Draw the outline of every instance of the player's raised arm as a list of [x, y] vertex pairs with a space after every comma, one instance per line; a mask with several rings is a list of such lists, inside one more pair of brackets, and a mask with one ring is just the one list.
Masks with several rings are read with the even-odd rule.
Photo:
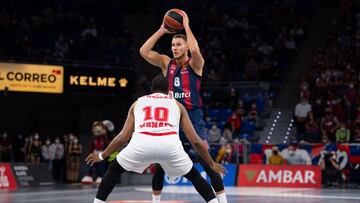
[[197, 41], [190, 28], [189, 24], [189, 20], [187, 14], [183, 11], [181, 14], [183, 18], [183, 24], [184, 28], [187, 38], [188, 47], [192, 57], [190, 61], [189, 62], [190, 65], [198, 75], [202, 76], [203, 69], [204, 65], [204, 59], [202, 55]]
[[118, 151], [124, 144], [128, 142], [131, 137], [134, 130], [134, 116], [133, 111], [135, 104], [135, 102], [130, 108], [128, 114], [128, 115], [122, 130], [120, 132], [111, 142], [107, 148], [99, 155], [100, 154], [91, 153], [86, 159], [87, 164], [93, 165], [93, 164], [102, 160], [106, 158], [116, 151]]
[[183, 105], [178, 102], [177, 103], [181, 112], [181, 121], [180, 119], [181, 126], [186, 136], [192, 145], [193, 147], [198, 153], [203, 160], [209, 165], [211, 169], [218, 173], [224, 174], [226, 173], [226, 169], [221, 165], [217, 163], [215, 163], [204, 145], [202, 140], [201, 139], [197, 134], [191, 122], [187, 112]]
[[162, 25], [159, 30], [158, 30], [144, 43], [140, 49], [140, 55], [147, 61], [151, 64], [153, 65], [161, 68], [164, 74], [166, 74], [166, 69], [167, 65], [170, 61], [170, 59], [167, 55], [161, 54], [153, 50], [154, 47], [157, 42], [164, 34], [169, 33], [171, 32], [164, 27], [164, 23]]

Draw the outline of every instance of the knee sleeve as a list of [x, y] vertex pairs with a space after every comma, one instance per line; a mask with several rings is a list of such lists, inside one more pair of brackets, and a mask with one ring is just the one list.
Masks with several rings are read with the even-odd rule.
[[115, 186], [115, 185], [118, 181], [122, 173], [124, 173], [126, 170], [122, 167], [121, 167], [117, 161], [118, 160], [114, 160], [110, 165], [101, 182], [97, 193], [96, 198], [105, 202], [108, 196], [111, 192]]
[[188, 174], [185, 175], [185, 176], [188, 180], [192, 182], [195, 188], [198, 192], [203, 198], [206, 202], [208, 202], [216, 198], [216, 197], [213, 191], [210, 186], [206, 181], [194, 167], [193, 167]]
[[155, 164], [155, 172], [152, 179], [152, 188], [154, 191], [158, 191], [163, 189], [163, 180], [165, 172], [164, 171], [160, 165], [159, 164]]
[[222, 179], [219, 174], [212, 170], [209, 166], [204, 160], [200, 158], [200, 163], [203, 167], [208, 175], [211, 181], [211, 184], [215, 191], [216, 192], [218, 192], [224, 190], [223, 180]]

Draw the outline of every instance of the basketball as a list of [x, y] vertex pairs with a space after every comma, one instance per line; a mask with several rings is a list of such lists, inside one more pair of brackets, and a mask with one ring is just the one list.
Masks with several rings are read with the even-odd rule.
[[165, 28], [172, 32], [178, 32], [183, 29], [183, 19], [181, 14], [182, 10], [178, 9], [171, 9], [165, 14], [164, 19], [164, 24]]

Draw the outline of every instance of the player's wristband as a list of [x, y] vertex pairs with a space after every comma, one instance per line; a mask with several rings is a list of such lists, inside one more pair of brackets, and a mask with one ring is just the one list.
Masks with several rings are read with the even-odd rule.
[[101, 151], [98, 155], [99, 158], [102, 162], [104, 159], [102, 155], [102, 153]]

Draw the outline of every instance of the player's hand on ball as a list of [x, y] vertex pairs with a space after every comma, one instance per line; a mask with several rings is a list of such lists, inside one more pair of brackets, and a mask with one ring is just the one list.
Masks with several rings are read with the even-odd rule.
[[172, 32], [165, 28], [165, 26], [164, 22], [163, 22], [159, 30], [160, 32], [168, 34], [174, 34], [177, 32]]
[[89, 154], [85, 160], [88, 165], [93, 166], [93, 164], [97, 163], [95, 162], [99, 162], [101, 161], [98, 154], [92, 153], [90, 154]]
[[214, 162], [211, 166], [210, 166], [212, 170], [218, 173], [222, 176], [224, 176], [227, 172], [227, 170], [220, 164]]
[[180, 13], [183, 18], [183, 26], [186, 27], [184, 26], [189, 26], [189, 19], [185, 11], [181, 11], [181, 13]]

